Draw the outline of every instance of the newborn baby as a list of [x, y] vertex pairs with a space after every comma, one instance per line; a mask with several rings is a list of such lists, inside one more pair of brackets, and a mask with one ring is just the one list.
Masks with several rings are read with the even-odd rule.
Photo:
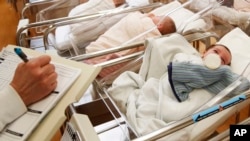
[[[173, 60], [168, 66], [168, 79], [174, 95], [179, 102], [182, 102], [188, 99], [188, 95], [193, 89], [202, 88], [214, 94], [217, 94], [224, 89], [229, 85], [235, 81], [239, 76], [239, 75], [232, 72], [229, 66], [232, 58], [230, 51], [225, 46], [221, 45], [212, 45], [202, 56], [196, 55], [188, 55], [184, 53], [179, 53], [175, 55]], [[238, 94], [238, 93], [248, 89], [250, 85], [249, 81], [245, 78], [240, 86], [239, 86], [230, 93], [234, 94]]]

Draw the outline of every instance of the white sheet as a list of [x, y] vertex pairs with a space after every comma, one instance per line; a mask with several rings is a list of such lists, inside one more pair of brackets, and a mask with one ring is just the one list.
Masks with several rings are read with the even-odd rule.
[[[248, 64], [249, 62], [250, 64], [250, 58], [249, 54], [250, 50], [250, 37], [239, 28], [235, 28], [235, 29], [226, 34], [218, 43], [226, 45], [230, 50], [232, 54], [232, 59], [233, 57], [231, 64], [232, 71], [237, 73], [240, 74], [241, 74]], [[250, 77], [249, 75], [248, 77]]]

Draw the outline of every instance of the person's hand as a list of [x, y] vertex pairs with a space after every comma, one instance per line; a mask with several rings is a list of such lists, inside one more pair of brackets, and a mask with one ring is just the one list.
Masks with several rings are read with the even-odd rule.
[[52, 64], [50, 64], [51, 59], [48, 55], [44, 55], [42, 56], [38, 56], [40, 57], [30, 59], [27, 63], [21, 63], [17, 66], [13, 79], [10, 84], [17, 92], [20, 96], [24, 102], [26, 106], [36, 102], [50, 94], [56, 87], [57, 85], [57, 74], [55, 71], [55, 66]]

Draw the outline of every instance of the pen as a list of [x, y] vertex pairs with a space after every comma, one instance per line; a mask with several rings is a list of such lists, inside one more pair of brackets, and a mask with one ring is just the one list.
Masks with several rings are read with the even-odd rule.
[[22, 48], [14, 48], [15, 53], [25, 62], [28, 62], [27, 55], [20, 49]]

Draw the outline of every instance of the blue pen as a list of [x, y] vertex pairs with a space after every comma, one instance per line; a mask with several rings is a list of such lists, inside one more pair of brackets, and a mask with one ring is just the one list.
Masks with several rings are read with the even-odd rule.
[[14, 48], [15, 53], [25, 62], [28, 62], [27, 55], [20, 49], [22, 48]]

